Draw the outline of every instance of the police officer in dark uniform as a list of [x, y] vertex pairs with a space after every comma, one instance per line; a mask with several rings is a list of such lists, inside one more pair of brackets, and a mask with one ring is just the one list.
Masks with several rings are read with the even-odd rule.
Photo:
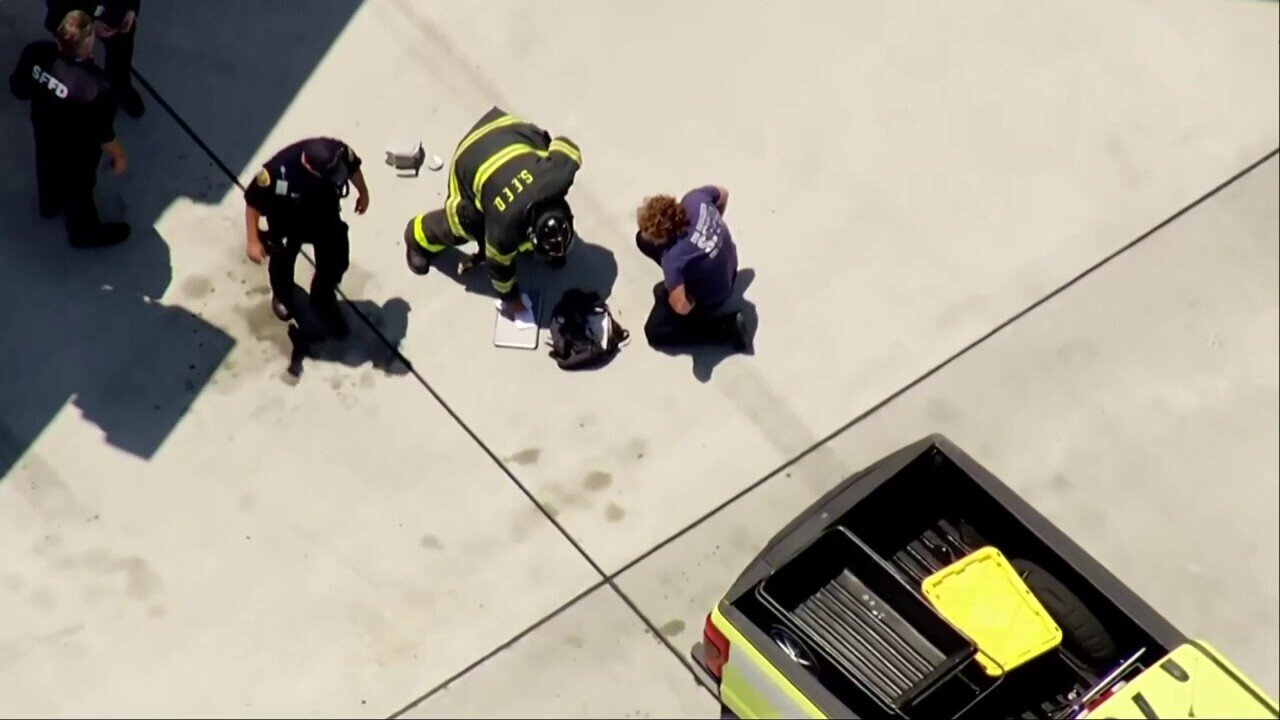
[[117, 244], [129, 237], [130, 227], [124, 222], [101, 223], [93, 197], [98, 165], [104, 151], [109, 155], [113, 173], [119, 176], [127, 170], [127, 159], [114, 131], [116, 100], [103, 71], [93, 64], [94, 31], [92, 19], [84, 12], [72, 11], [59, 23], [56, 42], [48, 40], [33, 42], [24, 49], [9, 82], [11, 93], [19, 99], [31, 101], [31, 118], [34, 130], [40, 214], [51, 218], [64, 211], [69, 240], [75, 247], [99, 247]]
[[[340, 217], [340, 199], [348, 194], [349, 183], [358, 190], [355, 213], [364, 214], [370, 198], [361, 168], [362, 160], [346, 143], [329, 137], [316, 137], [289, 145], [266, 162], [244, 193], [246, 209], [247, 256], [257, 264], [267, 259], [273, 311], [279, 319], [286, 322], [293, 317], [293, 276], [296, 259], [303, 243], [313, 245], [316, 265], [310, 292], [313, 307], [333, 336], [344, 337], [349, 331], [337, 305], [336, 290], [349, 264], [348, 226]], [[267, 231], [260, 230], [259, 220], [266, 217]]]
[[404, 235], [408, 265], [413, 272], [424, 276], [438, 252], [473, 240], [480, 248], [466, 264], [467, 268], [483, 259], [489, 271], [492, 285], [503, 301], [502, 312], [509, 317], [525, 310], [516, 279], [516, 256], [531, 253], [549, 261], [552, 267], [562, 267], [574, 240], [573, 215], [566, 199], [582, 161], [578, 146], [565, 137], [551, 137], [547, 132], [496, 107], [484, 115], [457, 146], [453, 157], [445, 208], [414, 217], [408, 223]]
[[107, 77], [113, 87], [121, 110], [135, 119], [143, 114], [144, 108], [140, 95], [133, 86], [131, 73], [136, 31], [136, 21], [140, 6], [140, 0], [46, 0], [47, 11], [44, 26], [53, 34], [67, 13], [76, 10], [85, 12], [95, 19], [95, 30], [102, 40], [105, 50], [105, 68]]

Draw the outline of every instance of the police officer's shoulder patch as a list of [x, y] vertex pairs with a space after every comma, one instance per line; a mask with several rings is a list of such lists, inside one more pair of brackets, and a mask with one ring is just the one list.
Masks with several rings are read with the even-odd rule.
[[263, 167], [255, 177], [255, 184], [261, 187], [268, 187], [271, 183], [271, 177], [269, 171]]

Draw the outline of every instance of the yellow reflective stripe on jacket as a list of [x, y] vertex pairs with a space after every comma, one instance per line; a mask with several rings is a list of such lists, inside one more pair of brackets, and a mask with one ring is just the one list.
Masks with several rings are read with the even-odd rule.
[[533, 147], [522, 143], [517, 143], [505, 147], [497, 152], [484, 162], [477, 171], [473, 183], [473, 194], [477, 208], [482, 208], [481, 192], [485, 183], [493, 173], [500, 169], [502, 165], [514, 158], [522, 155], [537, 152]]
[[488, 133], [498, 128], [520, 123], [523, 121], [513, 115], [507, 114], [484, 125], [478, 128], [468, 135], [459, 145], [455, 151], [454, 155], [455, 159], [458, 157], [472, 144]]
[[510, 265], [515, 258], [517, 254], [529, 251], [533, 249], [533, 243], [530, 241], [525, 241], [519, 245], [515, 251], [504, 254], [499, 252], [495, 246], [486, 242], [485, 247], [486, 258], [487, 257], [502, 265]]
[[495, 278], [491, 278], [492, 285], [496, 291], [504, 294], [510, 292], [514, 287], [517, 279], [513, 276], [510, 280], [504, 281], [500, 281]]
[[491, 244], [486, 243], [485, 249], [486, 257], [493, 260], [501, 265], [511, 265], [519, 250], [504, 254], [498, 251], [496, 247]]
[[450, 174], [449, 195], [446, 201], [446, 215], [452, 232], [458, 237], [473, 241], [477, 241], [462, 225], [458, 211], [463, 199], [461, 193], [461, 188], [457, 178], [456, 167], [459, 157], [474, 143], [492, 131], [499, 128], [521, 123], [521, 119], [510, 114], [506, 114], [474, 130], [461, 141], [455, 151], [450, 168]]
[[457, 237], [472, 241], [477, 240], [468, 233], [462, 224], [458, 213], [462, 200], [456, 174], [451, 167], [449, 195], [445, 205], [447, 219], [452, 233]]
[[439, 252], [447, 248], [447, 246], [430, 242], [429, 238], [427, 237], [423, 227], [424, 215], [419, 215], [414, 218], [413, 223], [413, 231], [414, 237], [417, 243], [430, 252]]
[[562, 138], [557, 138], [550, 143], [549, 150], [552, 152], [560, 152], [566, 155], [576, 164], [581, 166], [582, 160], [580, 151], [570, 142]]

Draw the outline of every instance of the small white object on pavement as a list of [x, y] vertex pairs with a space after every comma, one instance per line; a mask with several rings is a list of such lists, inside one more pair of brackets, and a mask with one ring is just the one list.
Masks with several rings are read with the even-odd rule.
[[398, 170], [413, 170], [416, 176], [424, 162], [426, 154], [421, 141], [415, 141], [399, 140], [389, 145], [386, 151], [386, 164], [391, 166]]
[[437, 171], [441, 169], [444, 164], [442, 159], [436, 155], [431, 155], [427, 160], [427, 167], [433, 171]]

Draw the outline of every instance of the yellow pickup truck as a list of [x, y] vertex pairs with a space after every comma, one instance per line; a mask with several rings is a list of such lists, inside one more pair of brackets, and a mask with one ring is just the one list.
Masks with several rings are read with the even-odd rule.
[[694, 647], [693, 658], [718, 685], [724, 718], [1278, 718], [1277, 703], [1209, 644], [1185, 636], [999, 480], [944, 437], [935, 434], [887, 456], [833, 488], [773, 538], [707, 616], [703, 640]]

